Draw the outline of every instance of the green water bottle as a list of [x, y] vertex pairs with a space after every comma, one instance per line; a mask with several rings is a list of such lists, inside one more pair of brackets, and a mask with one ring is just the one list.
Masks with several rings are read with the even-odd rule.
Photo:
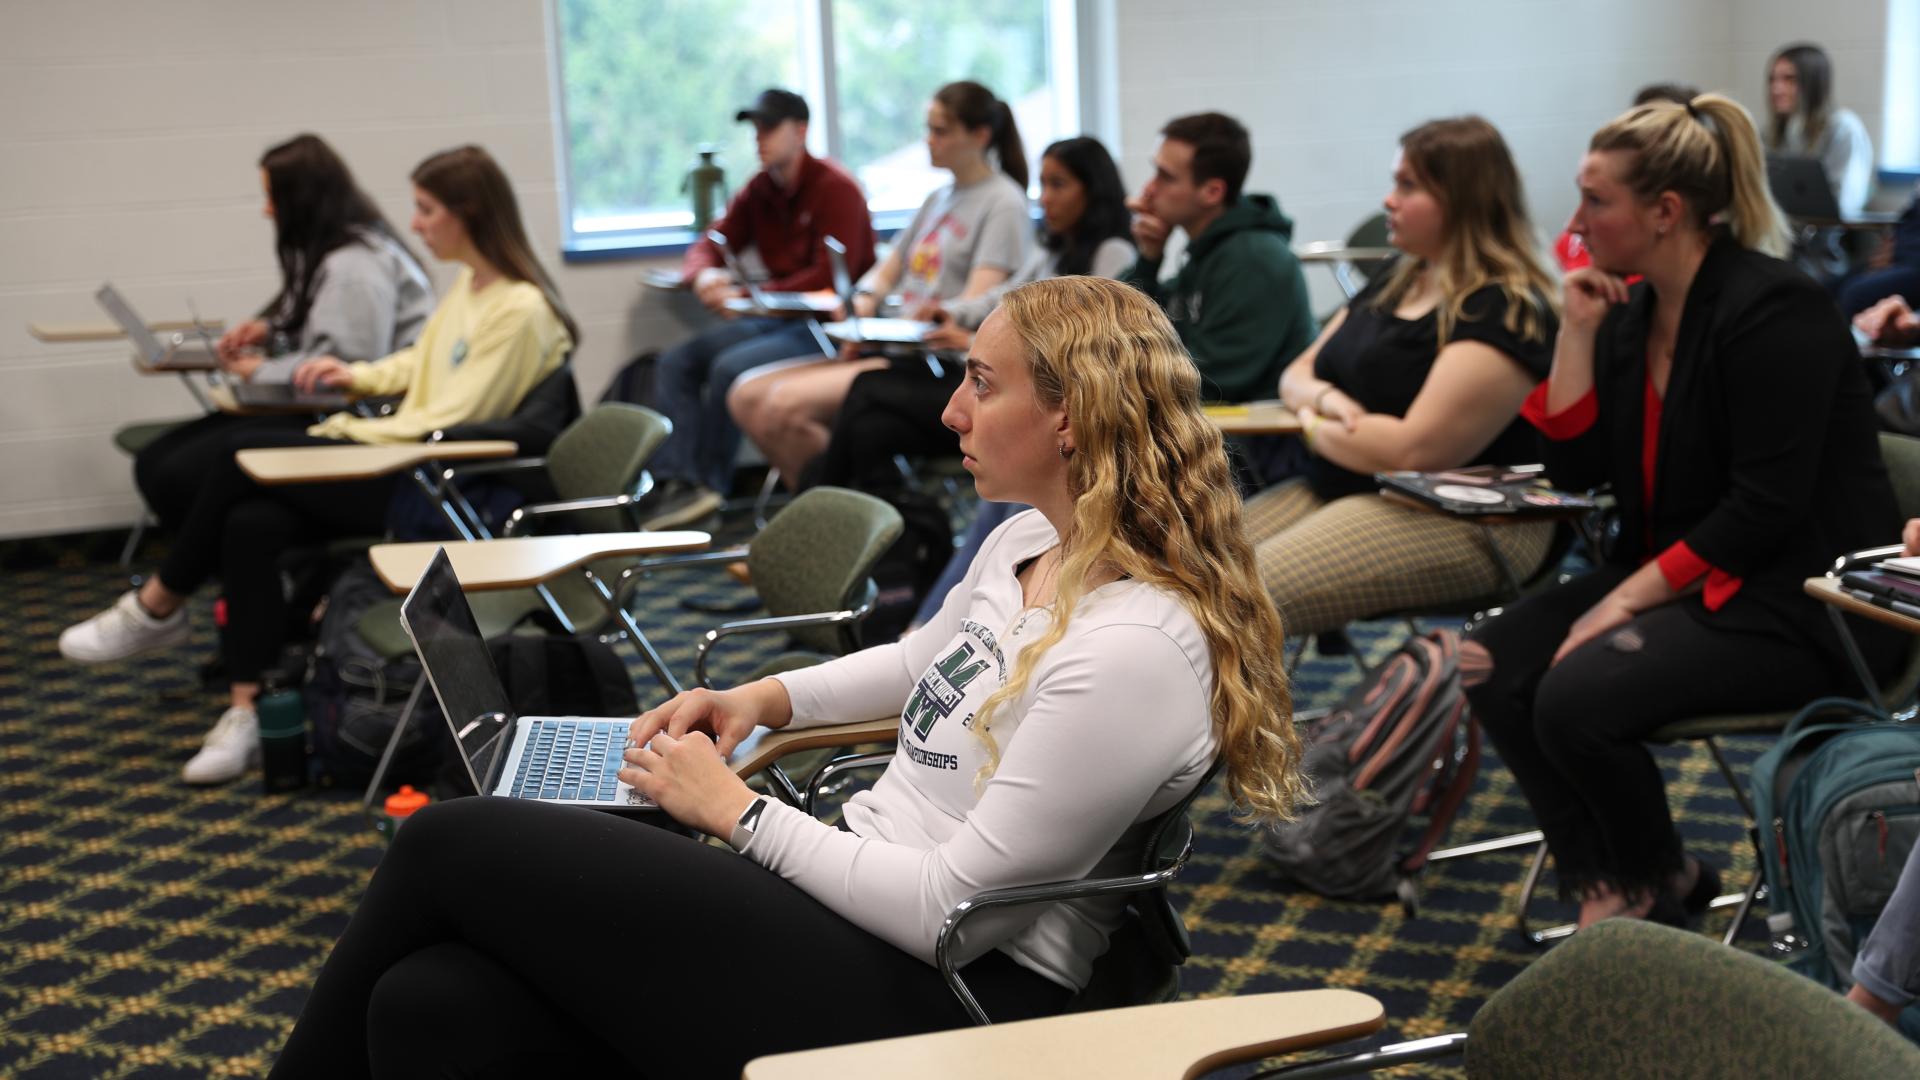
[[693, 216], [692, 229], [696, 235], [704, 235], [716, 214], [716, 210], [724, 207], [728, 195], [723, 167], [714, 160], [719, 148], [703, 143], [698, 152], [699, 159], [683, 180], [682, 193], [691, 191]]
[[305, 788], [309, 783], [306, 719], [302, 694], [297, 687], [290, 688], [269, 683], [256, 702], [262, 758], [262, 789], [265, 794], [278, 794]]

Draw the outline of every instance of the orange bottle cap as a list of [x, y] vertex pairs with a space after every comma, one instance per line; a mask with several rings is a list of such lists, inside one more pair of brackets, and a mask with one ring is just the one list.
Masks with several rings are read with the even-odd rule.
[[410, 785], [403, 785], [398, 792], [386, 798], [384, 808], [387, 815], [393, 817], [406, 817], [423, 808], [430, 802], [429, 796], [423, 792], [417, 791]]

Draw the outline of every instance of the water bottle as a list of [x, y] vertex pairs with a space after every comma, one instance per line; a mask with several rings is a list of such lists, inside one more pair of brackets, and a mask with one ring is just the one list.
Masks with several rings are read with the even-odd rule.
[[1810, 947], [1811, 942], [1796, 928], [1793, 914], [1787, 910], [1769, 914], [1766, 920], [1770, 938], [1769, 954], [1774, 959], [1783, 963], [1793, 961], [1799, 953]]
[[270, 682], [265, 691], [256, 702], [262, 758], [262, 787], [265, 794], [276, 794], [302, 789], [308, 784], [306, 719], [302, 694], [298, 688], [280, 687]]
[[699, 159], [683, 180], [682, 192], [691, 191], [693, 216], [692, 229], [696, 236], [704, 235], [715, 215], [717, 207], [724, 206], [727, 193], [724, 170], [714, 159], [718, 149], [710, 145], [702, 145], [698, 152]]
[[387, 797], [383, 806], [383, 813], [375, 822], [376, 829], [390, 842], [409, 817], [430, 803], [430, 798], [426, 793], [418, 791], [410, 785], [402, 785], [399, 791]]

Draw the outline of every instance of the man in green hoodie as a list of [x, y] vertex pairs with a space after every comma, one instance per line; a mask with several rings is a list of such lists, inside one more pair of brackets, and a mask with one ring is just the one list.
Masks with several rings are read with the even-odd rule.
[[[1203, 395], [1209, 400], [1236, 402], [1275, 397], [1282, 367], [1313, 341], [1316, 330], [1303, 273], [1290, 247], [1292, 224], [1269, 195], [1241, 193], [1252, 157], [1247, 130], [1233, 118], [1217, 113], [1203, 113], [1174, 119], [1164, 127], [1153, 159], [1154, 173], [1129, 207], [1135, 214], [1133, 232], [1139, 259], [1120, 276], [1162, 305], [1203, 375]], [[1166, 241], [1176, 226], [1188, 233], [1187, 260], [1170, 284], [1159, 280]]]

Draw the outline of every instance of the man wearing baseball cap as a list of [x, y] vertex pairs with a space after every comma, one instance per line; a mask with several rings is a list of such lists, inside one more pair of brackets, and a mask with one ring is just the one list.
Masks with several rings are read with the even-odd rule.
[[[648, 464], [659, 483], [641, 505], [643, 527], [662, 530], [699, 520], [719, 508], [728, 489], [740, 435], [726, 411], [726, 390], [741, 373], [770, 362], [819, 355], [817, 340], [804, 321], [732, 314], [725, 309], [726, 300], [743, 293], [726, 269], [716, 247], [703, 236], [685, 253], [681, 277], [721, 320], [659, 356], [655, 370], [653, 407], [672, 420], [673, 432]], [[762, 286], [769, 291], [806, 291], [832, 288], [833, 277], [823, 240], [830, 235], [846, 246], [849, 273], [856, 279], [874, 263], [875, 237], [864, 195], [852, 176], [832, 162], [811, 156], [805, 148], [810, 112], [801, 95], [771, 87], [735, 115], [738, 121], [754, 123], [761, 170], [733, 198], [715, 226], [735, 252], [756, 248], [770, 277]]]

